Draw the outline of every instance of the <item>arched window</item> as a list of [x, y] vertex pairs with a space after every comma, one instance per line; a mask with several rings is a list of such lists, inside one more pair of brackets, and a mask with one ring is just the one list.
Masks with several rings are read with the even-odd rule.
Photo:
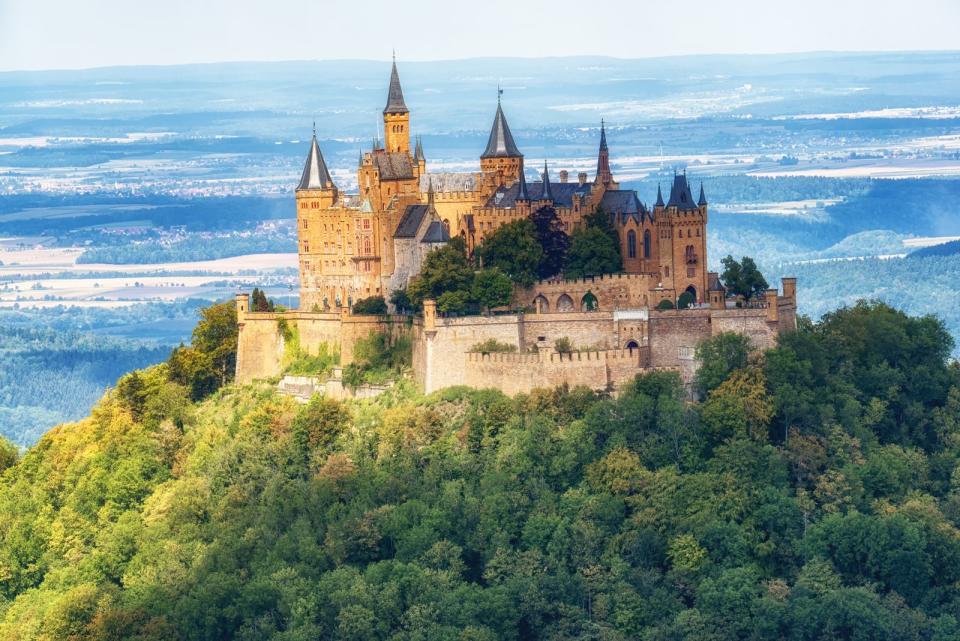
[[368, 255], [372, 253], [371, 248], [371, 243], [369, 238], [364, 239], [364, 253]]
[[636, 236], [635, 231], [630, 230], [627, 235], [627, 240], [628, 258], [636, 258], [637, 247]]
[[556, 310], [559, 312], [567, 312], [574, 311], [574, 306], [572, 298], [568, 294], [563, 294], [557, 299]]
[[649, 259], [651, 254], [651, 235], [649, 230], [644, 230], [643, 252], [643, 256], [645, 259]]

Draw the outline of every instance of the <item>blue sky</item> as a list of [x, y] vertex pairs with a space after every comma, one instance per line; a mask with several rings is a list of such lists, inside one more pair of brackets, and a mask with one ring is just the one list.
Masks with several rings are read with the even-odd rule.
[[0, 0], [0, 70], [70, 68], [139, 64], [169, 64], [224, 61], [353, 58], [388, 59], [394, 46], [402, 60], [429, 60], [502, 55], [527, 57], [593, 54], [631, 58], [706, 53], [761, 53], [817, 51], [960, 49], [960, 0], [659, 0], [553, 0], [483, 0], [483, 11], [463, 0], [392, 1], [295, 0]]

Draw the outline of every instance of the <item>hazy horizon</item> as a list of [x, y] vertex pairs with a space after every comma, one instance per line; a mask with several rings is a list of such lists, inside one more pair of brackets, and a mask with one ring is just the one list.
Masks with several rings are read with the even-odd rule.
[[[278, 0], [268, 5], [217, 0], [202, 3], [174, 0], [157, 6], [119, 0], [93, 0], [82, 5], [55, 0], [0, 0], [0, 71], [74, 70], [100, 67], [327, 60], [388, 60], [394, 48], [399, 60], [410, 62], [456, 60], [492, 57], [522, 58], [599, 56], [626, 60], [699, 55], [753, 55], [834, 52], [896, 52], [949, 51], [957, 48], [954, 27], [960, 20], [960, 4], [949, 0], [918, 0], [911, 2], [852, 0], [843, 3], [821, 0], [791, 5], [752, 0], [718, 3], [707, 0], [689, 0], [680, 10], [666, 3], [644, 6], [619, 0], [606, 2], [603, 13], [586, 13], [582, 2], [534, 2], [521, 5], [504, 0], [489, 0], [479, 20], [472, 7], [451, 5], [433, 0], [398, 5], [384, 0], [374, 0], [361, 16], [347, 3], [318, 3], [307, 0]], [[531, 34], [548, 28], [548, 38], [531, 38]]]

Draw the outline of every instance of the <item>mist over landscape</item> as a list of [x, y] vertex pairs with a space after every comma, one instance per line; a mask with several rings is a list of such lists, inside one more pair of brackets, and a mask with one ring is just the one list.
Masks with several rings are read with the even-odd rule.
[[[124, 372], [160, 361], [190, 333], [201, 305], [258, 285], [283, 304], [296, 305], [295, 213], [293, 195], [313, 127], [340, 190], [354, 190], [357, 156], [377, 137], [390, 66], [383, 62], [351, 61], [248, 63], [0, 73], [0, 356], [5, 364], [0, 396], [0, 432], [26, 446], [58, 422], [86, 415], [94, 401]], [[685, 171], [694, 185], [703, 183], [710, 205], [708, 265], [715, 270], [724, 255], [753, 256], [771, 284], [786, 274], [799, 277], [799, 311], [813, 317], [861, 298], [879, 299], [913, 314], [936, 314], [960, 338], [960, 311], [954, 292], [960, 269], [960, 207], [960, 54], [948, 53], [831, 53], [754, 56], [697, 56], [635, 60], [594, 57], [527, 59], [497, 58], [399, 64], [414, 134], [421, 136], [430, 172], [476, 171], [501, 87], [503, 104], [530, 174], [547, 159], [552, 171], [594, 172], [601, 118], [606, 122], [613, 172], [624, 188], [636, 188], [648, 205], [676, 171]]]

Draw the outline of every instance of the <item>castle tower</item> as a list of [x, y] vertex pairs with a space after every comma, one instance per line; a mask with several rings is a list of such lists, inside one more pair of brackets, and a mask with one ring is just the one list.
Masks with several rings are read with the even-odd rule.
[[609, 158], [609, 152], [606, 138], [604, 121], [602, 119], [601, 124], [601, 135], [598, 155], [598, 159], [595, 183], [609, 186], [613, 180], [612, 173], [610, 169]]
[[686, 290], [694, 296], [696, 304], [708, 301], [708, 289], [706, 245], [707, 202], [702, 186], [699, 200], [695, 202], [685, 173], [675, 174], [668, 201], [661, 210], [662, 194], [658, 193], [658, 198], [655, 217], [660, 235], [660, 265], [665, 284], [671, 283], [678, 298]]
[[338, 203], [339, 192], [331, 177], [319, 147], [314, 130], [301, 179], [296, 189], [298, 249], [300, 272], [300, 309], [310, 309], [322, 300], [323, 295], [317, 285], [322, 278], [322, 270], [323, 220]]
[[493, 190], [502, 186], [509, 186], [518, 179], [519, 175], [522, 170], [523, 156], [517, 147], [502, 109], [501, 102], [498, 95], [497, 110], [485, 150], [480, 157], [481, 171], [484, 176], [484, 182]]
[[410, 145], [409, 111], [405, 103], [395, 60], [392, 67], [387, 103], [383, 111], [384, 121], [384, 147], [387, 152], [398, 153], [410, 153]]

